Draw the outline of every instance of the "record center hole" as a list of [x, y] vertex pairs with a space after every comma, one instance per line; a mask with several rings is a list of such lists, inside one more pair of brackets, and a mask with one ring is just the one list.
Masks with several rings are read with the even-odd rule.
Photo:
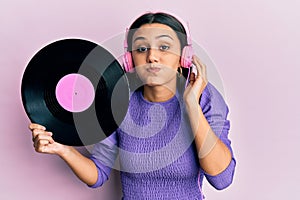
[[66, 110], [72, 112], [81, 112], [89, 108], [93, 102], [94, 101], [95, 93], [94, 87], [88, 78], [80, 74], [72, 73], [73, 74], [68, 74], [61, 78], [58, 83], [57, 83], [55, 92], [56, 98], [59, 104]]

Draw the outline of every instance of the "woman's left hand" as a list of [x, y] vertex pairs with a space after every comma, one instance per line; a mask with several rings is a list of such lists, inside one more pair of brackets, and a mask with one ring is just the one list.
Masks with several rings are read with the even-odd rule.
[[197, 56], [194, 55], [193, 58], [193, 63], [194, 65], [197, 69], [197, 74], [196, 76], [194, 72], [193, 74], [191, 71], [189, 83], [185, 90], [184, 95], [184, 100], [187, 105], [190, 105], [196, 103], [198, 106], [200, 97], [208, 82], [207, 78], [206, 67], [200, 60]]

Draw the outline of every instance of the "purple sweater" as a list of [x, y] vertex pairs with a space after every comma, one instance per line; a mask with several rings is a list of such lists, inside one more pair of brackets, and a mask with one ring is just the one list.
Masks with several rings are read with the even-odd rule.
[[[201, 169], [192, 134], [182, 99], [182, 95], [177, 94], [172, 98], [165, 102], [154, 103], [148, 101], [143, 98], [142, 91], [136, 91], [131, 95], [128, 112], [124, 120], [118, 129], [109, 137], [95, 145], [93, 151], [91, 158], [96, 164], [98, 171], [98, 179], [96, 184], [90, 187], [99, 187], [108, 179], [111, 169], [114, 168], [120, 170], [123, 195], [123, 200], [142, 199], [203, 199], [202, 186], [204, 176], [212, 186], [219, 190], [224, 189], [232, 183], [235, 166], [236, 162], [233, 156], [232, 160], [226, 169], [218, 175], [214, 176], [207, 174]], [[227, 119], [228, 109], [220, 93], [209, 83], [202, 94], [200, 101], [200, 105], [206, 118], [215, 134], [223, 141], [232, 152], [230, 140], [228, 138], [228, 133], [230, 125]], [[114, 164], [117, 159], [119, 164]]]

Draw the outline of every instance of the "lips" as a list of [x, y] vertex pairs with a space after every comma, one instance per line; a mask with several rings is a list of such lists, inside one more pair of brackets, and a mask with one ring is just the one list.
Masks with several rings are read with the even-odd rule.
[[149, 66], [147, 69], [148, 72], [153, 73], [158, 73], [161, 69], [161, 67], [155, 66]]
[[148, 68], [147, 71], [151, 73], [157, 73], [162, 69], [155, 67], [153, 68]]

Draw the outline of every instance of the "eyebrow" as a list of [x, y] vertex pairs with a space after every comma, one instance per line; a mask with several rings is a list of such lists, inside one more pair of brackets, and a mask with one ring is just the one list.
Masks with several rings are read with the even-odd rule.
[[170, 38], [171, 40], [175, 40], [169, 35], [160, 35], [155, 38], [158, 39], [164, 37]]
[[[170, 38], [172, 40], [174, 40], [171, 36], [167, 35], [160, 35], [154, 38], [157, 39], [165, 37]], [[138, 40], [145, 40], [146, 38], [142, 36], [135, 38], [133, 42], [137, 41]]]

